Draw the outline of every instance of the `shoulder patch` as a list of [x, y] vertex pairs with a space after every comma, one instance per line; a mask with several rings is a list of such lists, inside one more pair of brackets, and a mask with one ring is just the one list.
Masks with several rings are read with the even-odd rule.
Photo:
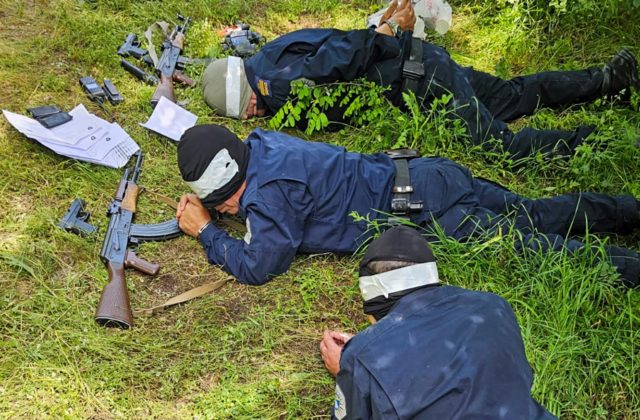
[[343, 392], [338, 384], [336, 384], [336, 393], [334, 405], [334, 414], [337, 419], [341, 420], [347, 416], [346, 400]]
[[256, 76], [255, 82], [261, 95], [265, 97], [271, 96], [271, 92], [270, 81], [268, 80], [261, 79], [257, 77]]

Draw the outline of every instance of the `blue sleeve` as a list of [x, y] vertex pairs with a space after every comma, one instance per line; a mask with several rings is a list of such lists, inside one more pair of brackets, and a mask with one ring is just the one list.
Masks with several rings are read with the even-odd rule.
[[313, 54], [307, 54], [304, 59], [303, 66], [303, 76], [318, 83], [328, 83], [338, 81], [351, 81], [359, 77], [363, 77], [374, 63], [396, 57], [400, 54], [400, 44], [396, 38], [380, 34], [372, 30], [355, 30], [346, 32], [338, 31], [323, 42]]
[[262, 285], [275, 276], [284, 273], [289, 267], [303, 238], [305, 221], [312, 205], [312, 199], [304, 185], [295, 182], [283, 181], [276, 181], [266, 185], [260, 189], [261, 198], [257, 203], [247, 208], [248, 231], [245, 240], [234, 239], [218, 226], [212, 225], [202, 232], [200, 239], [210, 263], [220, 265], [224, 271], [232, 275], [241, 283], [252, 285]]
[[[348, 342], [342, 352], [340, 363], [340, 370], [336, 379], [336, 395], [332, 415], [332, 419], [340, 419], [344, 418], [353, 419], [393, 420], [399, 418], [396, 410], [387, 394], [378, 381], [375, 374], [356, 355], [365, 343], [357, 341], [358, 335]], [[352, 346], [357, 343], [356, 347]]]
[[373, 411], [370, 393], [369, 392], [372, 379], [366, 369], [356, 361], [352, 359], [346, 362], [341, 361], [341, 368], [336, 379], [336, 392], [334, 404], [332, 411], [332, 419], [336, 419], [341, 420], [345, 418], [352, 419], [369, 419], [377, 417]]

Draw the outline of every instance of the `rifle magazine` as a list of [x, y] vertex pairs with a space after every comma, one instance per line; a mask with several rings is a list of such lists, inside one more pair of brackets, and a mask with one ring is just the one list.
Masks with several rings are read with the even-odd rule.
[[131, 228], [130, 235], [141, 242], [146, 241], [159, 241], [172, 239], [180, 236], [182, 232], [179, 227], [177, 220], [172, 219], [161, 223], [151, 224], [132, 224]]

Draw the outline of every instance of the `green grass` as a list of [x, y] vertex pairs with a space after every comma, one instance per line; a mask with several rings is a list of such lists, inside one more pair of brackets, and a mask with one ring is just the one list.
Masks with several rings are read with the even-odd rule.
[[[327, 416], [333, 399], [333, 380], [325, 371], [316, 347], [325, 327], [355, 332], [366, 326], [356, 282], [357, 257], [300, 256], [289, 271], [262, 288], [229, 283], [214, 293], [151, 317], [140, 317], [131, 331], [101, 329], [92, 317], [107, 274], [98, 258], [102, 237], [80, 238], [55, 227], [74, 197], [83, 197], [102, 233], [108, 223], [103, 214], [122, 172], [62, 158], [22, 136], [0, 118], [0, 191], [5, 199], [0, 209], [0, 417], [7, 418], [311, 418]], [[239, 18], [270, 39], [291, 30], [312, 26], [362, 27], [365, 15], [377, 8], [373, 1], [193, 1], [55, 0], [51, 2], [0, 0], [0, 108], [21, 113], [28, 107], [53, 102], [67, 110], [81, 102], [98, 115], [106, 116], [85, 98], [76, 80], [86, 75], [112, 78], [127, 100], [113, 111], [116, 120], [139, 143], [146, 155], [141, 185], [176, 198], [185, 191], [175, 164], [175, 145], [139, 126], [151, 112], [148, 101], [153, 89], [140, 83], [119, 67], [116, 49], [129, 31], [140, 34], [155, 20], [173, 21], [178, 11], [195, 19], [187, 38], [186, 54], [201, 58], [217, 52], [215, 31]], [[443, 238], [433, 247], [446, 283], [501, 294], [514, 306], [523, 334], [527, 355], [535, 373], [534, 396], [552, 412], [565, 418], [640, 418], [639, 331], [640, 293], [618, 288], [616, 271], [586, 255], [514, 253], [509, 235], [486, 242], [459, 243]], [[514, 125], [567, 128], [583, 123], [596, 123], [601, 129], [571, 160], [547, 160], [537, 156], [518, 166], [501, 154], [490, 154], [460, 144], [458, 134], [446, 131], [441, 113], [424, 122], [419, 115], [382, 125], [327, 135], [299, 136], [342, 144], [356, 151], [374, 151], [388, 144], [399, 129], [426, 154], [445, 155], [473, 168], [474, 174], [503, 183], [515, 191], [534, 197], [584, 190], [640, 195], [640, 151], [635, 145], [640, 135], [639, 95], [635, 93], [630, 106], [605, 100], [560, 111], [545, 110]], [[433, 37], [434, 42], [446, 46], [458, 62], [507, 77], [536, 71], [599, 65], [623, 45], [640, 52], [640, 9], [628, 1], [589, 2], [491, 1], [454, 2], [454, 27], [445, 37]], [[166, 243], [144, 244], [139, 251], [140, 256], [163, 264], [160, 275], [152, 279], [128, 270], [127, 275], [133, 308], [148, 308], [195, 286], [226, 277], [219, 269], [209, 266], [198, 243], [185, 237]], [[202, 122], [223, 123], [241, 135], [266, 122], [234, 122], [211, 115], [198, 88], [177, 88], [177, 95]], [[173, 210], [143, 194], [139, 206], [139, 221], [161, 221], [173, 216]], [[591, 244], [618, 243], [638, 250], [637, 235], [626, 238], [586, 236]], [[197, 81], [203, 68], [194, 66], [187, 71]]]

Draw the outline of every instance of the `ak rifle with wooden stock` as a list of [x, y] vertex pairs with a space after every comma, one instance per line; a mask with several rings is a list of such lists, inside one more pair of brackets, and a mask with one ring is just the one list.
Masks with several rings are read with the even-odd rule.
[[143, 155], [140, 150], [136, 156], [136, 163], [132, 169], [127, 168], [120, 182], [114, 198], [109, 205], [107, 215], [110, 219], [101, 250], [100, 256], [106, 266], [108, 272], [109, 282], [104, 288], [95, 315], [96, 322], [103, 326], [117, 327], [126, 329], [133, 325], [133, 319], [125, 275], [125, 268], [134, 268], [141, 272], [151, 275], [156, 275], [159, 270], [159, 266], [137, 257], [132, 248], [142, 241], [157, 241], [171, 239], [179, 236], [181, 232], [175, 219], [171, 219], [163, 223], [151, 224], [133, 224], [139, 191], [137, 182], [140, 175]]

